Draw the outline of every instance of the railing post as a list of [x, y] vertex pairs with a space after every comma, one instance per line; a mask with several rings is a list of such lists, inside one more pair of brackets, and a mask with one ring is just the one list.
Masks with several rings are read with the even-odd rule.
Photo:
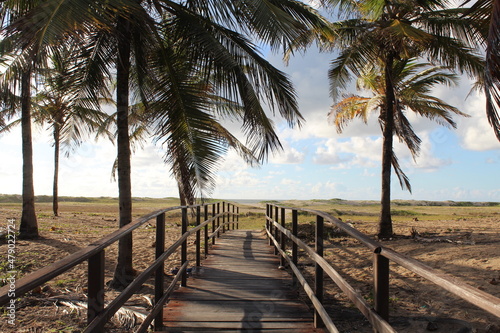
[[[165, 251], [165, 213], [159, 214], [156, 219], [156, 234], [155, 259], [159, 258]], [[162, 262], [155, 272], [155, 304], [157, 304], [164, 294], [164, 262]], [[160, 312], [154, 319], [154, 330], [157, 331], [163, 330], [163, 313]]]
[[[296, 238], [297, 237], [298, 231], [298, 212], [295, 208], [292, 211], [292, 236], [293, 234]], [[293, 262], [296, 267], [298, 263], [298, 247], [296, 243], [292, 241], [292, 262]], [[296, 274], [292, 274], [293, 280], [292, 278], [293, 284], [293, 286], [296, 287], [298, 283], [297, 279], [295, 275]]]
[[269, 204], [266, 203], [265, 221], [265, 226], [267, 231], [269, 231], [269, 223], [268, 219], [269, 215]]
[[226, 216], [225, 211], [226, 213], [226, 203], [224, 202], [222, 202], [222, 214], [223, 212], [222, 221], [222, 233], [225, 233], [225, 228]]
[[[204, 228], [204, 247], [205, 259], [207, 256], [209, 251], [208, 248], [208, 224], [206, 224]], [[204, 221], [206, 222], [208, 219], [208, 205], [204, 205]]]
[[[181, 235], [183, 235], [187, 232], [188, 220], [188, 216], [187, 207], [183, 207], [182, 210], [182, 218]], [[183, 265], [187, 260], [187, 239], [182, 243], [181, 248], [181, 265]], [[185, 269], [181, 277], [181, 286], [187, 286], [187, 273]]]
[[[196, 233], [196, 242], [195, 246], [196, 250], [196, 267], [202, 266], [201, 265], [201, 250], [200, 246], [201, 238], [201, 230], [198, 230]], [[199, 226], [201, 222], [200, 210], [200, 206], [197, 206], [196, 209], [196, 226]]]
[[373, 257], [374, 271], [374, 301], [375, 305], [374, 307], [376, 311], [384, 320], [389, 321], [389, 260], [381, 254], [381, 247], [375, 249]]
[[[278, 243], [279, 245], [280, 239], [280, 232], [278, 228], [276, 227], [274, 230], [274, 237]], [[276, 205], [275, 210], [275, 221], [278, 222], [279, 216], [279, 209]], [[274, 248], [274, 254], [276, 255], [279, 253], [278, 248], [276, 245]]]
[[235, 230], [235, 206], [233, 203], [232, 208], [232, 230]]
[[[273, 235], [273, 222], [272, 224], [273, 216], [273, 212], [272, 205], [270, 204], [268, 204], [268, 215], [269, 219], [268, 224], [269, 222], [269, 228], [268, 228], [270, 235]], [[273, 245], [273, 242], [270, 236], [269, 238], [269, 245]]]
[[[316, 252], [319, 256], [323, 257], [324, 252], [323, 243], [323, 237], [324, 221], [323, 217], [317, 215], [316, 222], [315, 243], [315, 247]], [[319, 302], [323, 303], [323, 274], [324, 276], [323, 268], [317, 263], [315, 263], [315, 295], [319, 301]], [[320, 328], [325, 326], [319, 314], [315, 309], [314, 316], [314, 324], [315, 328]]]
[[[212, 222], [212, 234], [214, 234], [216, 229], [216, 218], [215, 220], [216, 212], [216, 206], [215, 202], [212, 206], [212, 217], [214, 218]], [[215, 235], [213, 235], [212, 240], [212, 244], [215, 245]]]
[[[220, 228], [219, 230], [220, 224], [220, 217], [217, 217], [217, 229], [218, 229], [217, 233], [217, 237], [220, 237]], [[220, 202], [218, 202], [217, 205], [217, 215], [221, 214], [220, 213]]]
[[[104, 309], [104, 280], [105, 258], [105, 252], [102, 250], [88, 259], [88, 299], [87, 320], [87, 324], [90, 324]], [[94, 331], [99, 333], [103, 332], [103, 325]]]
[[[286, 238], [284, 233], [281, 233], [280, 238], [281, 236], [281, 250], [284, 252], [282, 253], [286, 253]], [[281, 225], [284, 229], [285, 227], [285, 208], [281, 208]], [[286, 259], [282, 256], [280, 259], [280, 265], [283, 266], [285, 265], [286, 261]]]
[[239, 207], [237, 207], [236, 210], [237, 215], [236, 216], [236, 222], [237, 220], [236, 225], [236, 229], [239, 229]]

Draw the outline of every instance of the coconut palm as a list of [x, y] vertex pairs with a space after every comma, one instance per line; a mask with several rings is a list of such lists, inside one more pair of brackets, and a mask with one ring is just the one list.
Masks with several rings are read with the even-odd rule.
[[[337, 7], [341, 21], [333, 23], [334, 34], [320, 40], [324, 42], [323, 47], [328, 50], [339, 48], [339, 55], [332, 63], [329, 73], [332, 98], [337, 102], [341, 91], [347, 90], [351, 78], [358, 77], [365, 64], [378, 64], [383, 71], [384, 86], [386, 90], [384, 108], [379, 117], [383, 132], [381, 204], [381, 210], [378, 235], [382, 238], [389, 238], [393, 234], [390, 207], [390, 184], [393, 155], [392, 147], [395, 130], [396, 100], [393, 69], [396, 61], [413, 58], [427, 58], [430, 62], [448, 67], [479, 78], [483, 69], [483, 59], [475, 52], [473, 47], [478, 45], [469, 23], [462, 18], [466, 9], [450, 9], [446, 0], [424, 0], [398, 1], [366, 0], [359, 2], [336, 0], [322, 0], [323, 4]], [[297, 46], [308, 46], [314, 39], [306, 35], [297, 40]]]
[[[105, 126], [108, 115], [100, 110], [99, 105], [94, 105], [79, 95], [79, 87], [74, 84], [77, 78], [78, 58], [77, 49], [71, 45], [61, 45], [56, 48], [52, 48], [49, 62], [50, 68], [40, 70], [43, 79], [41, 91], [34, 97], [34, 118], [42, 125], [47, 123], [51, 126], [54, 143], [54, 165], [53, 188], [53, 214], [58, 217], [58, 189], [59, 161], [61, 145], [67, 156], [79, 146], [91, 133], [112, 136]], [[98, 102], [112, 104], [111, 98], [101, 97]]]
[[[406, 115], [410, 111], [435, 121], [442, 125], [457, 128], [452, 118], [452, 114], [467, 116], [456, 108], [435, 97], [430, 95], [435, 85], [440, 84], [452, 85], [457, 83], [458, 77], [454, 74], [450, 73], [443, 68], [424, 63], [418, 63], [414, 60], [402, 60], [395, 62], [392, 70], [395, 99], [394, 118], [394, 132], [401, 142], [404, 142], [409, 149], [414, 159], [419, 155], [421, 140], [414, 131]], [[332, 106], [328, 118], [336, 127], [340, 134], [347, 124], [355, 118], [359, 118], [366, 123], [370, 112], [379, 113], [379, 119], [383, 119], [382, 114], [385, 110], [386, 94], [384, 75], [381, 67], [369, 64], [361, 72], [356, 85], [357, 90], [370, 92], [372, 96], [344, 95], [344, 99]], [[392, 164], [400, 182], [401, 187], [411, 192], [411, 186], [408, 178], [400, 167], [396, 156], [393, 152], [392, 159]]]
[[[15, 110], [21, 110], [22, 154], [23, 158], [22, 211], [21, 219], [19, 229], [19, 238], [24, 239], [38, 238], [39, 234], [37, 219], [35, 211], [35, 201], [33, 177], [33, 154], [31, 124], [31, 100], [32, 76], [35, 66], [34, 56], [38, 53], [38, 49], [34, 45], [28, 46], [24, 49], [24, 54], [29, 56], [22, 60], [15, 48], [16, 40], [3, 39], [1, 43], [0, 50], [0, 57], [4, 66], [7, 67], [2, 74], [0, 81], [0, 90], [3, 106], [8, 109]], [[1, 17], [0, 21], [2, 28], [20, 17], [33, 8], [34, 3], [27, 1], [28, 2], [10, 3], [1, 2], [0, 13]], [[16, 99], [17, 92], [20, 94], [20, 98]]]
[[[244, 111], [236, 117], [243, 120], [243, 128], [249, 139], [250, 148], [259, 159], [264, 159], [269, 151], [280, 147], [272, 123], [265, 114], [262, 104], [265, 100], [291, 124], [296, 124], [301, 120], [291, 82], [262, 58], [246, 35], [269, 44], [275, 50], [289, 43], [310, 27], [325, 23], [314, 10], [300, 2], [291, 0], [255, 1], [243, 1], [219, 0], [208, 2], [200, 0], [187, 1], [136, 0], [87, 1], [79, 0], [46, 0], [8, 27], [6, 34], [18, 34], [22, 41], [21, 45], [38, 45], [52, 42], [68, 34], [77, 37], [83, 35], [82, 41], [88, 44], [88, 68], [96, 69], [88, 72], [89, 86], [96, 88], [112, 66], [116, 72], [117, 114], [118, 181], [120, 209], [120, 227], [131, 222], [130, 149], [128, 115], [130, 100], [139, 99], [146, 105], [153, 94], [152, 77], [155, 58], [151, 53], [161, 49], [164, 56], [170, 52], [162, 43], [161, 30], [176, 34], [171, 39], [178, 41], [190, 51], [188, 60], [195, 67], [204, 69], [205, 80], [209, 78], [215, 82], [214, 88], [218, 95], [242, 104]], [[129, 238], [120, 240], [117, 266], [113, 285], [126, 285], [133, 276], [131, 252], [133, 239]], [[173, 80], [173, 86], [161, 86], [162, 90], [170, 92], [170, 103], [178, 103], [176, 89], [185, 83]], [[158, 114], [154, 117], [156, 122], [171, 121], [171, 117]], [[166, 138], [180, 133], [173, 126], [173, 131], [159, 131]], [[86, 91], [95, 97], [95, 88]], [[210, 143], [212, 139], [205, 135], [204, 141]], [[169, 143], [170, 150], [177, 147]]]

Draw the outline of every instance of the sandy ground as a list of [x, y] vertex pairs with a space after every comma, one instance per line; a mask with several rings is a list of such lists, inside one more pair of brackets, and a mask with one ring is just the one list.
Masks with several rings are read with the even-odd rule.
[[[407, 224], [398, 223], [395, 232], [401, 236], [381, 243], [387, 247], [418, 260], [439, 271], [457, 277], [464, 282], [478, 289], [500, 298], [500, 221], [495, 218], [479, 218], [456, 221], [412, 221]], [[391, 263], [390, 270], [390, 322], [398, 332], [427, 332], [433, 330], [437, 332], [479, 332], [500, 333], [500, 319], [446, 291], [401, 266]], [[355, 240], [333, 232], [325, 248], [325, 256], [332, 265], [369, 303], [373, 304], [373, 284], [372, 253]], [[325, 285], [327, 291], [326, 300], [335, 323], [341, 332], [372, 332], [369, 324], [351, 304], [340, 290], [327, 278]], [[354, 226], [365, 233], [373, 235], [376, 231], [373, 225], [361, 222], [354, 222]], [[418, 239], [412, 239], [410, 235], [414, 227], [419, 233]], [[308, 266], [308, 271], [312, 273], [314, 267]], [[447, 226], [437, 229], [436, 225]]]
[[[384, 241], [383, 245], [419, 260], [442, 272], [456, 276], [472, 286], [500, 298], [500, 215], [487, 216], [460, 217], [450, 220], [426, 220], [421, 218], [395, 224], [395, 231], [399, 236], [392, 240]], [[430, 328], [437, 332], [464, 332], [491, 333], [500, 332], [500, 319], [439, 288], [401, 267], [391, 264], [391, 280], [390, 299], [391, 323], [400, 332], [427, 332]], [[32, 241], [18, 240], [16, 244], [16, 269], [20, 276], [60, 259], [111, 232], [116, 228], [116, 213], [105, 210], [68, 206], [62, 216], [55, 218], [46, 213], [39, 213], [39, 222], [42, 238]], [[78, 300], [85, 302], [87, 264], [81, 264], [18, 300], [15, 325], [10, 325], [5, 311], [0, 322], [0, 332], [80, 332], [85, 325], [86, 310], [78, 308]], [[326, 244], [325, 255], [332, 264], [369, 302], [373, 302], [372, 273], [372, 254], [355, 240], [331, 230], [330, 236]], [[341, 332], [372, 332], [364, 318], [347, 300], [339, 289], [326, 279], [326, 305]], [[135, 268], [141, 272], [154, 258], [154, 223], [143, 226], [134, 233], [134, 248]], [[149, 303], [152, 298], [152, 281], [150, 281], [126, 304], [130, 309], [146, 312], [151, 308]], [[179, 220], [178, 216], [167, 217], [167, 246], [180, 236]], [[117, 247], [111, 247], [106, 253], [106, 282], [112, 279]], [[375, 235], [376, 231], [374, 222], [363, 222], [361, 218], [350, 221], [356, 228], [369, 235]], [[20, 210], [4, 206], [0, 212], [0, 221], [6, 222], [8, 218], [20, 218]], [[172, 269], [179, 265], [179, 254], [175, 253], [167, 263], [165, 274], [170, 278]], [[3, 280], [7, 275], [6, 258], [7, 244], [1, 243], [0, 248]], [[124, 322], [115, 322], [107, 328], [107, 332], [126, 332]], [[305, 272], [313, 271], [312, 265], [305, 257], [301, 257], [300, 263]], [[305, 226], [300, 229], [306, 238], [311, 236], [310, 227]], [[106, 292], [106, 301], [112, 299], [116, 292], [108, 288]], [[418, 233], [418, 241], [410, 237], [412, 229]]]

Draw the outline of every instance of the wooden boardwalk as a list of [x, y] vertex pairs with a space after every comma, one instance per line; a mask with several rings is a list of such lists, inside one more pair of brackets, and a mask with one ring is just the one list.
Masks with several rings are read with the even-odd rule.
[[203, 263], [202, 267], [188, 279], [187, 286], [176, 291], [164, 311], [165, 332], [308, 332], [324, 332], [313, 327], [313, 316], [306, 304], [296, 299], [296, 294], [291, 289], [291, 279], [288, 273], [278, 269], [279, 261], [273, 251], [260, 231], [234, 230], [226, 233], [217, 242], [210, 255]]

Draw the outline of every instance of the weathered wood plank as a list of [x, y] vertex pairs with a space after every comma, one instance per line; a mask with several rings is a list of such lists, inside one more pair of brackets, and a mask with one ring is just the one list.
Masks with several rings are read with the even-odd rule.
[[305, 304], [297, 299], [297, 294], [291, 289], [291, 277], [285, 272], [278, 269], [279, 261], [259, 231], [235, 230], [224, 234], [212, 251], [210, 256], [203, 262], [203, 266], [190, 276], [189, 287], [179, 289], [172, 297], [164, 311], [165, 332], [209, 332], [250, 330], [262, 332], [269, 330], [275, 332], [283, 331], [308, 332], [324, 332], [313, 328], [313, 314]]

